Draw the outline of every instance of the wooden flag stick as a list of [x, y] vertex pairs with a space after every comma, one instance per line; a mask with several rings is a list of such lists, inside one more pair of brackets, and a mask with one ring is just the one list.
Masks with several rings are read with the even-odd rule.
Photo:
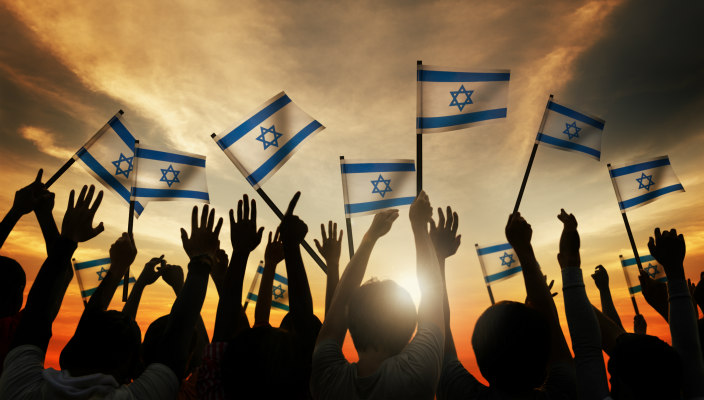
[[[423, 134], [416, 132], [416, 145], [417, 155], [416, 153], [417, 194], [421, 192], [423, 188], [422, 181], [423, 172], [422, 151], [422, 138]], [[419, 81], [417, 84], [417, 121], [419, 121], [419, 119], [422, 115], [422, 91], [421, 84]], [[419, 71], [422, 64], [422, 60], [417, 60], [417, 68]], [[417, 128], [421, 128], [420, 127], [416, 121]]]
[[[347, 214], [347, 210], [345, 210], [346, 218], [346, 227], [347, 233], [349, 254], [349, 258], [352, 259], [354, 252], [354, 248], [352, 232], [351, 219]], [[342, 180], [343, 188], [343, 193], [345, 193], [343, 201], [347, 201], [347, 184], [345, 174], [341, 171]], [[340, 161], [344, 160], [344, 156], [340, 156]]]
[[477, 243], [475, 243], [475, 249], [477, 252], [483, 277], [485, 281], [486, 286], [489, 296], [492, 305], [495, 305], [495, 301], [492, 290], [489, 283], [487, 282], [486, 281], [486, 273], [484, 265], [481, 256], [479, 256], [479, 248]]

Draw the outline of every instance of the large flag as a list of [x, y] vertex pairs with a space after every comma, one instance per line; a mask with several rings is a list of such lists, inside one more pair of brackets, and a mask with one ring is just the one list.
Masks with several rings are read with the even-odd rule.
[[509, 278], [521, 272], [522, 270], [518, 257], [510, 244], [506, 243], [482, 248], [475, 244], [478, 256], [486, 284], [489, 285]]
[[201, 155], [146, 146], [138, 142], [136, 146], [134, 168], [135, 180], [132, 191], [132, 198], [138, 201], [151, 200], [191, 200], [209, 202], [206, 175], [206, 157]]
[[[624, 259], [622, 255], [619, 255], [620, 260], [623, 268], [630, 294], [641, 292], [641, 287], [639, 279], [639, 270], [638, 270], [636, 258]], [[647, 255], [641, 255], [640, 260], [644, 271], [652, 278], [658, 281], [666, 282], [667, 278], [663, 266], [658, 263], [652, 255], [645, 253]]]
[[[285, 311], [289, 311], [288, 281], [287, 278], [275, 272], [272, 290], [272, 298], [271, 307]], [[247, 300], [250, 301], [256, 302], [258, 298], [259, 289], [263, 272], [264, 270], [263, 262], [260, 262], [247, 295]]]
[[547, 105], [541, 127], [536, 138], [536, 142], [567, 151], [575, 151], [600, 161], [602, 136], [605, 121], [597, 117], [580, 112], [550, 100]]
[[345, 210], [346, 217], [378, 213], [380, 210], [411, 204], [416, 196], [416, 172], [414, 160], [402, 159], [380, 160], [340, 159]]
[[[117, 113], [87, 142], [76, 153], [73, 158], [86, 168], [88, 172], [106, 187], [129, 204], [130, 198], [131, 181], [134, 169], [134, 161], [135, 138], [126, 127], [122, 118], [121, 113]], [[135, 205], [135, 215], [139, 216], [147, 203], [137, 201]]]
[[629, 209], [638, 207], [651, 202], [668, 193], [685, 191], [671, 166], [668, 156], [663, 156], [652, 160], [618, 167], [608, 166], [610, 174], [621, 212], [625, 212]]
[[281, 92], [266, 102], [249, 115], [239, 124], [232, 128], [212, 137], [219, 146], [252, 186], [257, 189], [280, 168], [295, 152], [305, 140], [322, 130], [324, 126], [300, 109], [285, 93]]
[[507, 114], [508, 93], [510, 70], [478, 71], [473, 69], [419, 65], [417, 73], [417, 133], [427, 133], [457, 130], [494, 120], [506, 118]]
[[[105, 277], [110, 267], [111, 262], [110, 258], [104, 258], [100, 259], [81, 262], [77, 262], [73, 258], [73, 263], [82, 298], [86, 301], [94, 293], [101, 282]], [[130, 274], [129, 279], [129, 283], [133, 283], [137, 280]], [[124, 277], [120, 282], [118, 286], [122, 286], [124, 283]]]

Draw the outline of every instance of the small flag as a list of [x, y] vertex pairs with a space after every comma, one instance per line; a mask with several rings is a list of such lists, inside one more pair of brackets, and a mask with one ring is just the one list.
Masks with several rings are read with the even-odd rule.
[[402, 159], [380, 160], [340, 159], [346, 217], [361, 215], [374, 214], [385, 209], [411, 204], [416, 196], [416, 173], [414, 160]]
[[600, 160], [602, 136], [605, 121], [597, 117], [588, 115], [550, 100], [547, 105], [541, 129], [536, 138], [536, 142], [562, 150], [575, 151]]
[[619, 205], [622, 213], [629, 209], [638, 207], [651, 202], [668, 193], [685, 191], [671, 166], [668, 156], [663, 156], [652, 160], [619, 167], [608, 166], [610, 174]]
[[[624, 259], [622, 255], [619, 255], [620, 260], [623, 268], [630, 294], [641, 292], [641, 287], [639, 279], [639, 271], [637, 265], [636, 258]], [[647, 253], [639, 257], [644, 271], [652, 278], [658, 281], [666, 282], [667, 278], [664, 269], [664, 267], [657, 262], [654, 257]]]
[[[110, 267], [111, 261], [109, 257], [95, 260], [81, 262], [77, 262], [73, 258], [73, 264], [82, 297], [86, 301], [94, 293], [101, 282], [105, 277]], [[129, 279], [129, 283], [133, 283], [136, 282], [135, 278], [130, 274]], [[124, 283], [124, 277], [120, 282], [118, 286], [122, 286]]]
[[[289, 311], [288, 281], [287, 278], [275, 272], [272, 290], [272, 298], [271, 307], [285, 311]], [[260, 263], [258, 267], [250, 289], [247, 295], [247, 300], [250, 301], [256, 302], [258, 298], [259, 287], [264, 269], [263, 262], [260, 261]]]
[[138, 143], [136, 147], [134, 168], [135, 180], [131, 199], [142, 200], [192, 200], [209, 202], [206, 175], [206, 156], [171, 150], [167, 150], [148, 146]]
[[[135, 138], [125, 126], [121, 114], [117, 113], [89, 140], [78, 151], [72, 158], [81, 163], [94, 178], [129, 204], [130, 198], [131, 179], [133, 179]], [[135, 202], [135, 213], [138, 218], [147, 202]]]
[[253, 187], [257, 189], [280, 168], [295, 152], [304, 141], [318, 132], [324, 129], [324, 126], [300, 109], [285, 93], [281, 92], [266, 102], [252, 113], [233, 129], [229, 129], [213, 137], [218, 145]]
[[481, 248], [477, 246], [476, 249], [486, 284], [489, 285], [508, 278], [522, 271], [518, 257], [510, 244], [507, 243]]
[[508, 94], [510, 71], [506, 70], [477, 71], [473, 70], [425, 65], [418, 65], [417, 78], [417, 133], [428, 133], [457, 130], [494, 120], [506, 118], [507, 114]]

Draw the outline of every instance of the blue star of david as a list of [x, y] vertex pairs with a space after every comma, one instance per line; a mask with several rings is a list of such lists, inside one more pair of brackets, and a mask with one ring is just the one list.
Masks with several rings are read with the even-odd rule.
[[[161, 169], [162, 175], [160, 181], [165, 182], [167, 183], [170, 188], [173, 183], [181, 182], [178, 178], [178, 176], [181, 171], [174, 170], [173, 165], [172, 167], [171, 163], [167, 169]], [[172, 179], [168, 179], [167, 176], [168, 172], [172, 174]]]
[[[392, 190], [390, 186], [390, 179], [383, 179], [382, 175], [380, 174], [377, 180], [375, 180], [371, 181], [374, 187], [372, 191], [372, 194], [377, 193], [383, 198], [387, 192], [393, 191]], [[382, 189], [380, 189], [378, 185], [382, 183], [386, 186]]]
[[[654, 183], [652, 179], [652, 175], [646, 175], [643, 172], [640, 178], [636, 178], [636, 181], [638, 181], [639, 185], [638, 189], [645, 189], [649, 191], [650, 187], [650, 186], [654, 185]], [[643, 183], [644, 180], [647, 180], [647, 183]]]
[[643, 269], [650, 277], [654, 279], [659, 272], [658, 269], [657, 264], [655, 265], [649, 263], [648, 266], [643, 268]]
[[284, 297], [285, 289], [283, 289], [281, 284], [280, 284], [276, 286], [273, 286], [273, 292], [272, 292], [274, 300], [279, 299]]
[[502, 263], [501, 265], [510, 268], [511, 264], [515, 262], [514, 258], [513, 260], [514, 254], [509, 254], [505, 251], [503, 255], [498, 258], [500, 258]]
[[[564, 134], [568, 135], [568, 139], [570, 140], [576, 137], [578, 138], [579, 136], [579, 132], [583, 129], [578, 127], [577, 128], [576, 121], [574, 121], [574, 122], [570, 124], [566, 123], [565, 122], [566, 128], [563, 132]], [[574, 129], [574, 133], [572, 133], [572, 129]]]
[[[467, 91], [462, 84], [458, 91], [450, 91], [451, 97], [452, 95], [452, 100], [449, 106], [458, 106], [459, 111], [463, 111], [463, 109], [466, 105], [473, 104], [471, 97], [474, 91], [472, 90]], [[458, 97], [461, 93], [465, 96], [465, 100], [462, 102], [458, 102]]]
[[[120, 153], [119, 159], [115, 161], [112, 161], [112, 163], [116, 168], [115, 176], [122, 174], [125, 178], [129, 178], [129, 174], [133, 169], [133, 157], [125, 157], [124, 154]], [[127, 168], [123, 169], [121, 166], [123, 162], [127, 162]]]
[[[260, 126], [261, 134], [255, 139], [263, 143], [263, 147], [265, 151], [269, 146], [278, 147], [278, 139], [283, 135], [280, 133], [275, 131], [275, 127], [273, 124], [269, 129]], [[273, 140], [269, 141], [265, 138], [267, 133], [272, 133], [274, 136]]]
[[101, 267], [100, 271], [96, 271], [96, 273], [98, 276], [98, 281], [102, 281], [104, 279], [104, 275], [109, 271], [104, 268], [105, 267]]

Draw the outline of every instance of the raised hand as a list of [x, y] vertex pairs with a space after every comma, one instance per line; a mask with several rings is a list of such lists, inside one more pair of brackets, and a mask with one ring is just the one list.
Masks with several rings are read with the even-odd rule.
[[262, 227], [257, 230], [257, 226], [256, 222], [257, 212], [256, 202], [253, 198], [251, 201], [251, 209], [248, 196], [244, 193], [243, 200], [238, 200], [237, 211], [237, 219], [236, 221], [232, 208], [229, 213], [231, 230], [231, 240], [233, 248], [233, 252], [238, 253], [246, 252], [248, 253], [252, 251], [260, 244], [262, 237], [264, 228]]
[[75, 192], [73, 189], [70, 193], [68, 205], [62, 224], [61, 237], [68, 239], [75, 242], [84, 242], [93, 238], [104, 230], [103, 222], [99, 223], [97, 227], [93, 227], [93, 219], [102, 200], [103, 192], [99, 191], [91, 207], [95, 188], [92, 184], [89, 188], [84, 185], [74, 205]]
[[547, 284], [548, 289], [551, 293], [551, 296], [554, 297], [558, 295], [558, 292], [552, 292], [555, 281], [553, 280], [551, 280], [548, 284], [547, 281], [547, 275], [544, 275], [546, 284]]
[[599, 265], [595, 268], [595, 272], [590, 276], [594, 279], [595, 284], [600, 291], [609, 289], [609, 277], [607, 272], [603, 265]]
[[581, 262], [579, 253], [580, 243], [580, 239], [577, 230], [577, 221], [573, 214], [567, 214], [563, 208], [557, 218], [563, 223], [563, 230], [560, 241], [560, 252], [558, 255], [558, 260], [561, 268], [572, 267], [579, 267]]
[[282, 240], [285, 245], [298, 245], [303, 242], [304, 238], [307, 233], [308, 229], [307, 225], [297, 216], [292, 214], [302, 192], [297, 192], [293, 197], [281, 222], [279, 228]]
[[265, 265], [277, 266], [284, 258], [284, 250], [279, 229], [277, 229], [272, 239], [272, 232], [269, 232], [267, 245], [265, 251]]
[[35, 213], [48, 215], [53, 211], [54, 205], [55, 196], [53, 192], [51, 192], [43, 188], [37, 192], [34, 202], [34, 207]]
[[191, 260], [197, 257], [205, 256], [210, 259], [211, 265], [215, 263], [217, 253], [220, 248], [219, 235], [223, 221], [221, 217], [215, 225], [215, 209], [209, 211], [209, 207], [206, 203], [203, 207], [199, 225], [198, 220], [198, 207], [194, 206], [192, 213], [192, 220], [191, 233], [190, 238], [185, 229], [181, 228], [181, 237], [184, 249]]
[[667, 284], [656, 280], [652, 278], [644, 271], [640, 270], [639, 280], [641, 288], [641, 291], [647, 303], [654, 309], [667, 321], [669, 317], [668, 315], [669, 311], [668, 294]]
[[641, 314], [636, 314], [634, 317], [634, 333], [636, 334], [645, 335], [647, 331], [647, 323], [643, 315]]
[[425, 192], [421, 191], [411, 205], [409, 211], [409, 216], [413, 230], [421, 229], [427, 231], [427, 225], [432, 219], [432, 208], [429, 201], [429, 198]]
[[365, 236], [369, 235], [370, 238], [377, 239], [383, 236], [390, 231], [392, 225], [394, 221], [398, 218], [399, 214], [397, 209], [392, 209], [390, 210], [385, 210], [380, 212], [375, 215], [370, 227], [367, 232]]
[[181, 266], [177, 265], [166, 264], [162, 266], [159, 270], [162, 278], [168, 285], [172, 287], [177, 294], [177, 296], [184, 284], [184, 274], [183, 270]]
[[317, 239], [314, 239], [315, 244], [319, 252], [325, 259], [327, 265], [334, 264], [339, 265], [339, 261], [341, 253], [343, 233], [342, 229], [337, 235], [337, 224], [332, 221], [329, 221], [328, 228], [329, 235], [326, 235], [325, 226], [321, 224], [322, 245]]
[[443, 213], [442, 208], [438, 208], [438, 222], [437, 227], [433, 219], [430, 220], [430, 236], [434, 245], [438, 259], [445, 259], [455, 254], [460, 244], [461, 239], [461, 235], [457, 235], [458, 225], [458, 214], [452, 211], [451, 207], [447, 206], [447, 219]]
[[111, 263], [111, 270], [117, 268], [116, 272], [119, 276], [123, 276], [125, 271], [133, 262], [137, 254], [137, 250], [133, 240], [127, 233], [123, 233], [111, 246], [109, 252]]
[[684, 273], [683, 262], [686, 251], [686, 247], [683, 235], [681, 234], [678, 235], [676, 229], [661, 232], [659, 227], [654, 230], [654, 237], [649, 238], [648, 246], [650, 253], [664, 268], [668, 279], [685, 279]]
[[[138, 279], [146, 285], [151, 285], [160, 277], [162, 269], [166, 264], [166, 262], [164, 259], [164, 254], [159, 257], [155, 257], [148, 261], [145, 265]], [[160, 264], [160, 268], [157, 271], [156, 266]]]
[[520, 249], [529, 246], [532, 236], [532, 229], [530, 224], [523, 218], [519, 212], [510, 215], [505, 228], [505, 234], [508, 241], [514, 249]]
[[12, 207], [13, 210], [22, 215], [28, 214], [34, 210], [39, 202], [39, 198], [45, 190], [44, 186], [41, 181], [43, 172], [44, 170], [40, 169], [34, 181], [27, 186], [19, 190], [15, 194], [14, 201]]

